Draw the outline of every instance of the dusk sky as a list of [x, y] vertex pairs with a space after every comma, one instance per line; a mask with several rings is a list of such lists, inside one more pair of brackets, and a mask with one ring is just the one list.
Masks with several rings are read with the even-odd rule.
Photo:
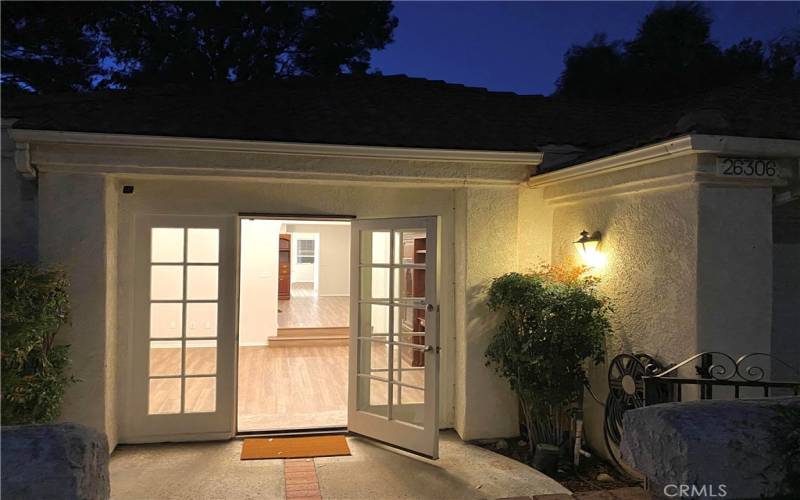
[[[385, 74], [404, 74], [524, 94], [550, 94], [563, 66], [563, 55], [572, 44], [585, 44], [595, 33], [605, 32], [610, 40], [629, 39], [634, 36], [641, 20], [658, 2], [560, 2], [534, 3], [512, 2], [396, 2], [394, 13], [399, 19], [393, 43], [373, 55], [373, 68], [381, 70]], [[713, 21], [712, 36], [724, 48], [748, 37], [769, 41], [792, 29], [800, 28], [800, 2], [708, 2]]]

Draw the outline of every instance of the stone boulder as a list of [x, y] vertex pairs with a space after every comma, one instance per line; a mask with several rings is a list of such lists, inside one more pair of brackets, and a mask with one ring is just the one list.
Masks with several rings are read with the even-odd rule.
[[774, 497], [799, 498], [800, 460], [800, 397], [732, 401], [710, 400], [661, 404], [628, 411], [623, 418], [623, 437], [620, 449], [623, 460], [649, 479], [651, 492], [659, 498], [770, 498]]
[[110, 494], [108, 441], [105, 434], [78, 424], [65, 423], [53, 425], [34, 425], [2, 427], [1, 445], [2, 477], [1, 493], [3, 500], [22, 499], [108, 499]]

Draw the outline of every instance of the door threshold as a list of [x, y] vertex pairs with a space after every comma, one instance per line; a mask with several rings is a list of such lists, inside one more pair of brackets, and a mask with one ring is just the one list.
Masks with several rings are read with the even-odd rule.
[[237, 433], [235, 438], [242, 439], [256, 437], [288, 437], [311, 436], [322, 435], [345, 434], [348, 432], [347, 427], [324, 427], [322, 428], [285, 429], [275, 430], [247, 431], [242, 431]]

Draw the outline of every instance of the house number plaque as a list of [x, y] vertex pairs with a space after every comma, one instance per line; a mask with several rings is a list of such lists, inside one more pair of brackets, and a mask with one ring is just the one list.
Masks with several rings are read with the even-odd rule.
[[730, 177], [761, 178], [778, 178], [780, 170], [775, 160], [771, 159], [737, 158], [717, 158], [716, 163], [716, 172], [718, 176]]

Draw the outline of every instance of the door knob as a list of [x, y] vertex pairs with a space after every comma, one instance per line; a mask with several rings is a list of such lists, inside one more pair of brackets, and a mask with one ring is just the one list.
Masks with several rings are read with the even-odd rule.
[[429, 312], [433, 312], [434, 308], [433, 304], [429, 304], [431, 303], [427, 304], [426, 310]]

